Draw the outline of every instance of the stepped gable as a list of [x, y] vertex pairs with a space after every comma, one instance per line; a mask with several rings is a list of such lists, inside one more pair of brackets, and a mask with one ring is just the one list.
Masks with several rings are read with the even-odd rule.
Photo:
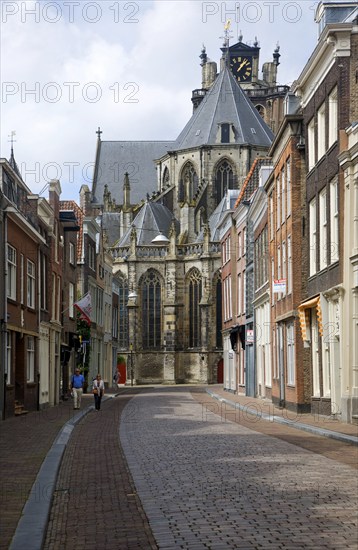
[[168, 150], [172, 149], [173, 141], [99, 141], [93, 185], [92, 191], [94, 204], [102, 204], [103, 200], [104, 186], [107, 185], [112, 197], [118, 206], [123, 203], [123, 182], [124, 174], [128, 171], [131, 188], [131, 203], [136, 204], [140, 202], [147, 193], [151, 193], [157, 189], [157, 179], [156, 166], [154, 161], [166, 154]]
[[[147, 200], [142, 207], [140, 211], [134, 219], [130, 228], [117, 243], [117, 246], [129, 246], [131, 239], [131, 233], [133, 226], [136, 230], [137, 240], [137, 246], [147, 245], [151, 245], [153, 240], [159, 233], [163, 233], [167, 238], [173, 219], [173, 214], [167, 207], [159, 203], [154, 203]], [[179, 232], [179, 223], [175, 220], [177, 232]]]
[[[221, 144], [217, 139], [219, 126], [223, 123], [228, 123], [234, 127], [235, 143], [241, 145], [247, 144], [267, 147], [271, 145], [274, 135], [234, 78], [230, 70], [226, 66], [219, 75], [212, 87], [206, 95], [177, 139], [172, 149], [179, 150], [194, 148], [204, 145], [210, 145]], [[222, 145], [228, 146], [230, 144], [226, 143]]]

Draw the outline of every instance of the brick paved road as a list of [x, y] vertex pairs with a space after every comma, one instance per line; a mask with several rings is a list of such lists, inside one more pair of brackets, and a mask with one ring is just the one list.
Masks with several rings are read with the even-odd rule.
[[[121, 423], [120, 432], [121, 442], [140, 498], [159, 548], [213, 549], [258, 548], [284, 549], [357, 548], [357, 496], [356, 469], [285, 441], [239, 424], [226, 421], [208, 411], [184, 388], [161, 388], [145, 392], [131, 400], [124, 411], [126, 421]], [[332, 441], [330, 445], [338, 445], [343, 450], [342, 444]]]

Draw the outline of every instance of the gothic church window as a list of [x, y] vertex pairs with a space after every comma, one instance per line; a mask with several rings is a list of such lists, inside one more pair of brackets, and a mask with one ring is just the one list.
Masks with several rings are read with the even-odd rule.
[[143, 349], [159, 349], [161, 345], [161, 327], [162, 323], [161, 312], [161, 282], [158, 273], [150, 269], [142, 279], [141, 284], [142, 323], [143, 330], [142, 335]]
[[167, 167], [165, 167], [163, 175], [162, 184], [163, 189], [167, 187], [168, 186], [170, 182], [170, 178], [169, 171]]
[[178, 196], [178, 202], [186, 202], [190, 203], [193, 199], [198, 189], [198, 177], [195, 170], [193, 165], [189, 161], [184, 167], [182, 171], [181, 176], [179, 183]]
[[216, 204], [219, 204], [228, 189], [233, 189], [233, 183], [234, 179], [232, 165], [226, 160], [221, 161], [216, 170], [215, 176], [216, 198]]
[[128, 298], [128, 281], [121, 277], [118, 281], [118, 313], [119, 317], [118, 336], [118, 344], [120, 349], [127, 348], [128, 344], [128, 310], [127, 306]]
[[189, 348], [196, 348], [200, 346], [201, 342], [200, 336], [201, 330], [200, 302], [202, 294], [202, 284], [200, 272], [196, 269], [193, 269], [189, 277], [188, 284], [189, 309], [188, 307], [189, 315]]

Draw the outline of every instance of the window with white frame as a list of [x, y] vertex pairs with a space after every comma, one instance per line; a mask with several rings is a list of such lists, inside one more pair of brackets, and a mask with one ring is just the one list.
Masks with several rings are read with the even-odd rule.
[[96, 321], [98, 325], [103, 326], [103, 308], [104, 310], [103, 303], [103, 290], [97, 286], [96, 291]]
[[27, 260], [27, 306], [34, 309], [35, 307], [35, 265], [31, 260]]
[[22, 253], [20, 256], [20, 303], [23, 304], [24, 304], [24, 257]]
[[244, 270], [242, 274], [242, 287], [243, 291], [242, 292], [242, 313], [245, 314], [246, 310], [246, 271]]
[[231, 237], [230, 234], [226, 240], [226, 254], [227, 260], [228, 262], [231, 258]]
[[242, 235], [242, 246], [243, 254], [245, 257], [246, 253], [246, 228], [243, 228]]
[[88, 248], [88, 263], [90, 268], [94, 270], [95, 270], [95, 249], [93, 245], [89, 243]]
[[281, 187], [281, 200], [282, 204], [281, 208], [282, 212], [281, 211], [282, 217], [282, 223], [284, 223], [286, 216], [286, 202], [285, 175], [283, 170], [282, 170], [280, 175]]
[[12, 344], [11, 339], [12, 333], [9, 331], [7, 331], [6, 336], [6, 361], [5, 368], [6, 380], [6, 384], [10, 384], [12, 383], [11, 379], [11, 375], [12, 353]]
[[[286, 255], [286, 243], [284, 240], [282, 243], [282, 278], [285, 279], [286, 279], [286, 289], [287, 287], [287, 274]], [[285, 295], [286, 293], [286, 291], [282, 293]]]
[[7, 279], [7, 296], [11, 299], [16, 300], [16, 285], [17, 263], [17, 252], [15, 248], [8, 244], [7, 247], [7, 266], [8, 270]]
[[241, 231], [240, 231], [237, 238], [238, 240], [238, 259], [241, 258], [242, 254], [242, 235]]
[[309, 273], [311, 275], [315, 274], [317, 270], [316, 254], [317, 242], [316, 211], [316, 200], [315, 198], [310, 201], [309, 206], [309, 256], [310, 260]]
[[69, 242], [69, 262], [71, 265], [75, 265], [75, 246], [73, 242]]
[[338, 102], [337, 87], [335, 87], [329, 96], [328, 101], [328, 122], [329, 126], [328, 131], [328, 147], [331, 147], [336, 140], [337, 142], [338, 136]]
[[238, 274], [237, 285], [237, 315], [241, 315], [242, 311], [242, 277], [241, 273]]
[[117, 306], [113, 306], [112, 311], [112, 336], [115, 340], [116, 339], [118, 338], [118, 308]]
[[316, 162], [315, 153], [315, 122], [314, 118], [312, 118], [308, 125], [307, 129], [308, 149], [308, 169], [311, 170], [314, 166]]
[[339, 228], [338, 205], [338, 182], [336, 178], [330, 182], [330, 238], [331, 236], [330, 245], [330, 262], [333, 263], [339, 260]]
[[281, 266], [281, 248], [279, 245], [277, 248], [277, 278], [279, 281], [282, 277]]
[[319, 109], [317, 113], [317, 146], [318, 160], [324, 155], [326, 151], [326, 147], [325, 120], [326, 112], [325, 103], [323, 103]]
[[292, 293], [292, 247], [291, 236], [290, 234], [287, 238], [287, 282], [286, 286], [288, 294]]
[[41, 252], [40, 255], [40, 275], [39, 273], [40, 279], [39, 283], [40, 287], [40, 297], [41, 303], [40, 305], [41, 309], [46, 310], [48, 306], [47, 301], [47, 258], [45, 254]]
[[295, 352], [294, 329], [294, 322], [287, 324], [286, 330], [287, 360], [287, 381], [288, 385], [293, 386], [295, 385], [295, 379], [296, 375], [295, 368]]
[[286, 163], [286, 170], [285, 175], [286, 173], [286, 187], [287, 207], [287, 217], [290, 216], [291, 212], [291, 167], [290, 158], [289, 158]]
[[280, 227], [281, 223], [281, 195], [280, 184], [280, 180], [278, 177], [276, 180], [276, 199], [277, 197], [276, 204], [276, 223], [277, 229]]
[[269, 197], [269, 206], [270, 212], [269, 210], [270, 224], [270, 240], [273, 240], [274, 234], [274, 222], [273, 197], [272, 192]]
[[226, 321], [232, 318], [232, 303], [231, 282], [231, 275], [224, 280], [224, 313], [225, 319]]
[[319, 250], [319, 266], [320, 270], [321, 270], [327, 267], [327, 193], [325, 188], [319, 193], [319, 239], [320, 243]]
[[69, 285], [69, 316], [70, 318], [74, 318], [74, 299], [75, 289], [74, 284], [70, 282]]
[[60, 304], [61, 306], [61, 279], [58, 275], [57, 277], [57, 281], [56, 286], [57, 286], [56, 303], [56, 320], [59, 321], [60, 321], [61, 309]]
[[53, 272], [52, 277], [52, 299], [51, 301], [52, 305], [52, 309], [51, 316], [52, 320], [55, 320], [56, 318], [56, 276]]
[[35, 341], [34, 337], [28, 335], [27, 340], [27, 352], [26, 356], [27, 360], [27, 382], [34, 382], [35, 366]]
[[54, 220], [54, 229], [53, 233], [54, 241], [55, 263], [59, 261], [59, 240], [58, 221], [56, 220]]

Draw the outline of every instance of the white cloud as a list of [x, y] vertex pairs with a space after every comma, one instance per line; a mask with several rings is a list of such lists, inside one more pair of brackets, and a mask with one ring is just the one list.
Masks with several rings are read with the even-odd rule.
[[[1, 113], [2, 117], [1, 156], [9, 156], [8, 134], [16, 129], [15, 158], [23, 169], [27, 184], [35, 193], [42, 189], [48, 177], [60, 177], [64, 198], [77, 198], [81, 183], [90, 183], [84, 176], [90, 174], [83, 168], [94, 164], [96, 140], [95, 131], [99, 125], [103, 130], [102, 139], [175, 139], [191, 115], [191, 90], [201, 87], [200, 51], [204, 42], [209, 57], [219, 63], [224, 21], [230, 16], [232, 33], [231, 43], [236, 43], [239, 32], [243, 32], [245, 42], [259, 40], [261, 48], [260, 66], [271, 58], [278, 40], [281, 47], [280, 84], [291, 83], [299, 74], [316, 43], [316, 31], [313, 19], [314, 2], [304, 0], [300, 2], [201, 2], [162, 0], [150, 2], [118, 2], [114, 1], [82, 2], [40, 2], [20, 1], [2, 3], [2, 94]], [[77, 163], [75, 181], [71, 181], [71, 168], [65, 163]], [[237, 4], [237, 15], [232, 11]]]

